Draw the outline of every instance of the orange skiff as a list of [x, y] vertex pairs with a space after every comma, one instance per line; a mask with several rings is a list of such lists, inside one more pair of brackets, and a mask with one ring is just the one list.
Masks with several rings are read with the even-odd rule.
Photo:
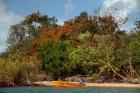
[[52, 81], [52, 86], [59, 87], [85, 87], [85, 84], [80, 84], [77, 82], [68, 82], [56, 81]]

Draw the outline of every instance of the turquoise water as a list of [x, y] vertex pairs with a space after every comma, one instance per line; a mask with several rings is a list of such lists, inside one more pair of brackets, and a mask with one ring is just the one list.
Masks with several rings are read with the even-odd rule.
[[0, 88], [0, 93], [140, 93], [140, 89], [131, 89], [115, 88], [62, 88], [46, 87], [16, 87], [14, 88]]

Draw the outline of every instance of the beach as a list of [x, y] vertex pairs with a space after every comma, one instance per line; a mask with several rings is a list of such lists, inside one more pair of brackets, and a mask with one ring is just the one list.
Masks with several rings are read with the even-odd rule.
[[[110, 88], [108, 87], [117, 88], [140, 88], [140, 84], [136, 84], [126, 83], [85, 83], [85, 86], [88, 87], [107, 87]], [[33, 85], [40, 86], [53, 86], [51, 81], [43, 81], [39, 82], [33, 82]]]

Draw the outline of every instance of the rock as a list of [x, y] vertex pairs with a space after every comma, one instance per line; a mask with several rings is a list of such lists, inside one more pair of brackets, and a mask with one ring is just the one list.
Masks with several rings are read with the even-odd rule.
[[132, 79], [131, 78], [130, 83], [135, 84], [140, 84], [140, 80], [136, 78], [137, 79]]
[[26, 83], [27, 86], [31, 86], [32, 84], [33, 83], [29, 80], [27, 80]]
[[140, 79], [136, 78], [130, 78], [123, 80], [123, 83], [129, 83], [136, 84], [140, 84]]
[[90, 83], [92, 83], [93, 82], [91, 78], [92, 77], [84, 76], [82, 76], [76, 75], [78, 76], [74, 76], [65, 78], [65, 82], [66, 81], [79, 82], [80, 78], [81, 77], [83, 77], [84, 81]]
[[16, 85], [10, 80], [0, 80], [0, 87], [14, 87]]

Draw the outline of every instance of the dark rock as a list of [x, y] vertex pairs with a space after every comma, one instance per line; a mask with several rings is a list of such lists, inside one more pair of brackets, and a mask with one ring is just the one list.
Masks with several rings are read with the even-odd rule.
[[0, 80], [0, 87], [14, 87], [16, 85], [10, 80]]

